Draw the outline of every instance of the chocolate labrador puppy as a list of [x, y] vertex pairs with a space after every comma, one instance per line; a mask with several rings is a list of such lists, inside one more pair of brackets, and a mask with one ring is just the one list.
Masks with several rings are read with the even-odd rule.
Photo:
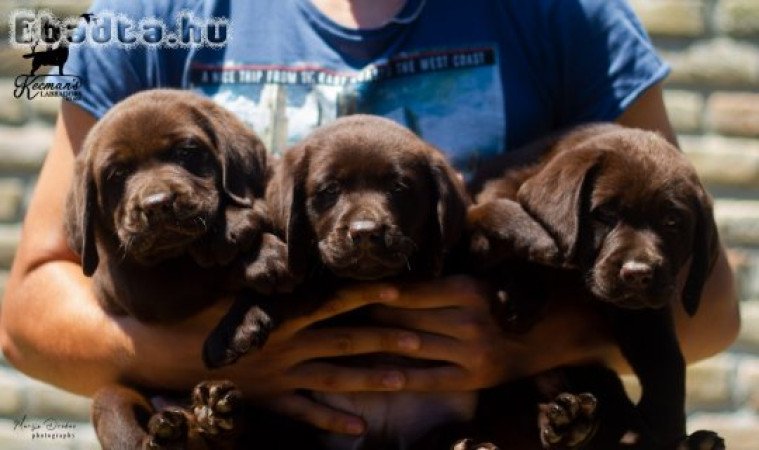
[[[292, 315], [303, 311], [302, 299], [308, 299], [312, 306], [344, 281], [431, 277], [447, 271], [459, 245], [468, 199], [458, 177], [439, 152], [407, 130], [386, 119], [359, 115], [341, 119], [320, 129], [286, 152], [268, 187], [267, 198], [275, 228], [287, 244], [288, 268], [302, 282], [292, 300], [276, 302]], [[615, 373], [602, 368], [582, 368], [554, 372], [542, 378], [555, 380], [552, 386], [537, 388], [532, 378], [481, 393], [469, 392], [445, 393], [309, 393], [321, 402], [364, 417], [369, 428], [363, 437], [324, 435], [266, 412], [246, 413], [245, 432], [236, 442], [240, 449], [252, 444], [265, 448], [384, 449], [449, 449], [453, 445], [456, 450], [495, 449], [494, 441], [505, 448], [541, 449], [541, 435], [547, 448], [561, 449], [564, 443], [577, 443], [594, 433], [606, 441], [623, 436], [632, 408]], [[245, 303], [238, 302], [206, 344], [209, 359], [225, 364], [243, 355], [258, 338], [247, 332]], [[417, 361], [383, 355], [330, 361], [339, 364], [423, 364]], [[354, 326], [368, 318], [359, 311], [331, 322]], [[615, 425], [600, 429], [594, 419], [599, 413]], [[430, 360], [425, 366], [434, 367], [437, 363]], [[596, 396], [584, 393], [590, 389]]]
[[[276, 302], [287, 309], [280, 314], [297, 314], [305, 308], [313, 307], [345, 281], [430, 278], [443, 273], [447, 255], [459, 244], [469, 202], [463, 184], [440, 152], [404, 128], [389, 120], [372, 116], [356, 115], [340, 119], [317, 130], [285, 153], [267, 189], [267, 199], [274, 228], [287, 245], [286, 264], [292, 274], [301, 282], [291, 300]], [[319, 441], [324, 448], [404, 448], [421, 437], [436, 424], [454, 419], [465, 419], [474, 412], [475, 393], [395, 393], [315, 394], [322, 403], [364, 415], [368, 425], [367, 435], [355, 439], [331, 435], [318, 437], [312, 430], [301, 433], [285, 432], [277, 435], [268, 448], [319, 448]], [[252, 345], [246, 344], [245, 307], [233, 310], [207, 344], [208, 359], [225, 363], [242, 355]], [[407, 363], [387, 356], [377, 356], [364, 359], [348, 358], [340, 364], [378, 364]], [[259, 442], [266, 442], [265, 436], [282, 425], [257, 430], [258, 418], [247, 430], [254, 430]], [[368, 319], [361, 310], [340, 320], [353, 325]], [[309, 305], [302, 305], [303, 299], [308, 299]]]
[[[259, 252], [259, 246], [275, 241], [271, 235], [261, 238], [269, 228], [264, 197], [267, 174], [266, 150], [258, 138], [230, 113], [209, 100], [193, 93], [171, 90], [152, 90], [136, 94], [115, 105], [90, 131], [77, 158], [73, 184], [67, 205], [66, 228], [71, 248], [80, 255], [84, 274], [92, 276], [95, 293], [105, 309], [112, 314], [130, 315], [141, 321], [166, 323], [181, 320], [198, 312], [224, 293], [236, 292], [246, 284], [256, 285], [255, 267], [265, 266], [258, 256], [270, 254], [268, 250]], [[124, 387], [105, 388], [94, 397], [93, 421], [104, 448], [126, 448], [157, 437], [162, 424], [156, 421], [148, 436], [136, 424], [133, 409], [142, 395]], [[268, 317], [259, 314], [257, 325], [264, 330], [268, 325]], [[136, 426], [124, 428], [125, 422]]]
[[[541, 285], [551, 285], [556, 276], [566, 277], [568, 271], [581, 281], [610, 320], [618, 344], [642, 384], [642, 397], [636, 408], [656, 441], [642, 446], [619, 448], [673, 449], [682, 442], [685, 435], [685, 364], [675, 332], [670, 304], [679, 296], [686, 311], [692, 316], [697, 310], [702, 290], [718, 252], [718, 239], [710, 200], [692, 167], [680, 151], [657, 134], [610, 124], [592, 124], [574, 129], [529, 147], [526, 153], [543, 152], [536, 163], [519, 165], [505, 172], [499, 179], [485, 183], [476, 205], [469, 210], [468, 225], [472, 234], [471, 249], [474, 261], [496, 268], [501, 280], [508, 279], [504, 267], [528, 272]], [[540, 307], [541, 295], [514, 295], [508, 302], [509, 320], [517, 328], [524, 329]], [[697, 445], [711, 449], [724, 448], [716, 434], [698, 433], [681, 445]], [[684, 285], [679, 285], [680, 275], [687, 270]], [[540, 265], [525, 269], [524, 260]], [[560, 270], [543, 269], [538, 266], [549, 266]], [[523, 154], [505, 158], [527, 158]]]

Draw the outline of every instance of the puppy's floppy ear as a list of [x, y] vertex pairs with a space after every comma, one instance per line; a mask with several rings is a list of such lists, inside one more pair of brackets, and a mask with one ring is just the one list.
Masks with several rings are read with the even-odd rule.
[[205, 112], [199, 104], [197, 111], [198, 115], [204, 115], [208, 118], [202, 122], [206, 130], [215, 140], [217, 161], [220, 168], [222, 189], [225, 197], [233, 204], [243, 207], [248, 207], [252, 205], [254, 199], [262, 197], [265, 189], [267, 176], [267, 151], [264, 145], [254, 132], [249, 129], [230, 112], [217, 105], [210, 100], [206, 100], [208, 104]]
[[603, 150], [592, 148], [566, 149], [554, 158], [539, 172], [524, 183], [520, 188], [517, 194], [518, 201], [526, 211], [542, 225], [554, 239], [560, 251], [564, 263], [570, 264], [575, 262], [577, 248], [584, 216], [589, 213], [588, 209], [596, 172], [602, 161]]
[[439, 275], [443, 268], [445, 254], [457, 245], [464, 229], [467, 209], [470, 203], [463, 182], [441, 153], [435, 149], [429, 149], [429, 167], [435, 191], [435, 211], [434, 218], [436, 231], [439, 235], [439, 243], [433, 251], [431, 266], [433, 274]]
[[87, 142], [85, 147], [77, 158], [75, 165], [74, 179], [69, 193], [66, 208], [65, 227], [70, 248], [80, 255], [84, 274], [89, 277], [94, 273], [99, 263], [99, 259], [95, 239], [95, 217], [97, 206], [97, 190], [91, 165], [87, 159]]
[[698, 308], [704, 285], [718, 256], [719, 246], [718, 232], [713, 214], [712, 202], [707, 193], [699, 186], [700, 193], [692, 201], [696, 222], [694, 230], [691, 264], [688, 276], [682, 294], [682, 302], [687, 313], [691, 316], [695, 314]]
[[298, 277], [303, 276], [310, 265], [314, 235], [307, 213], [306, 206], [307, 197], [305, 184], [308, 176], [309, 154], [307, 145], [298, 145], [286, 151], [276, 167], [273, 178], [268, 186], [266, 197], [274, 226], [280, 236], [285, 238], [288, 250], [288, 263], [290, 271]]

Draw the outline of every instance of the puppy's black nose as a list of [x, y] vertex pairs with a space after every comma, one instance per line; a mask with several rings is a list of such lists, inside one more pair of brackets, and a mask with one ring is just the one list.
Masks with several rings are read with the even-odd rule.
[[371, 220], [357, 220], [351, 222], [349, 226], [349, 235], [352, 241], [358, 246], [365, 247], [382, 244], [384, 241], [384, 231], [382, 226], [376, 222]]
[[650, 285], [653, 278], [653, 270], [651, 265], [636, 261], [627, 261], [622, 266], [620, 270], [620, 278], [628, 285], [635, 288], [642, 289], [646, 288]]
[[151, 194], [143, 198], [140, 205], [150, 221], [152, 221], [166, 216], [173, 211], [173, 204], [174, 196], [169, 192], [162, 192]]

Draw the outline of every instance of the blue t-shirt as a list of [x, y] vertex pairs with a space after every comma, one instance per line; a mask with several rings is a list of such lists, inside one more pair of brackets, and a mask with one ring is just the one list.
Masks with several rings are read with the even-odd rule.
[[[185, 0], [175, 1], [97, 0], [89, 11], [108, 19], [107, 10], [135, 18], [156, 17], [171, 26], [178, 14], [190, 12], [197, 17], [228, 17], [229, 27], [224, 47], [159, 48], [82, 45], [72, 47], [65, 71], [83, 77], [79, 105], [99, 118], [115, 103], [136, 91], [157, 87], [178, 87], [203, 93], [234, 112], [260, 135], [269, 149], [276, 154], [306, 135], [309, 131], [342, 115], [357, 112], [377, 114], [396, 120], [445, 152], [459, 169], [469, 173], [490, 156], [512, 149], [551, 131], [581, 122], [614, 120], [639, 94], [666, 76], [669, 68], [658, 58], [642, 26], [624, 0], [409, 0], [392, 21], [377, 29], [357, 30], [343, 27], [326, 17], [308, 0]], [[195, 32], [179, 27], [182, 34]]]

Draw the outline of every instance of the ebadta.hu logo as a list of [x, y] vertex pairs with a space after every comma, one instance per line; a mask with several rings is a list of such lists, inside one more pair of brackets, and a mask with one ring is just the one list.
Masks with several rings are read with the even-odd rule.
[[[107, 47], [114, 46], [128, 49], [140, 46], [151, 48], [221, 47], [225, 46], [231, 35], [230, 22], [225, 18], [199, 18], [189, 11], [177, 12], [174, 24], [168, 24], [162, 18], [153, 17], [133, 18], [123, 14], [105, 11], [96, 14], [88, 13], [60, 19], [49, 11], [16, 10], [11, 13], [9, 38], [11, 46], [30, 50], [22, 56], [31, 62], [29, 73], [18, 75], [15, 80], [14, 96], [18, 98], [61, 97], [70, 100], [80, 99], [82, 78], [76, 74], [64, 72], [64, 66], [69, 57], [70, 49], [78, 45]], [[37, 74], [38, 69], [44, 66], [52, 66], [49, 73]]]

